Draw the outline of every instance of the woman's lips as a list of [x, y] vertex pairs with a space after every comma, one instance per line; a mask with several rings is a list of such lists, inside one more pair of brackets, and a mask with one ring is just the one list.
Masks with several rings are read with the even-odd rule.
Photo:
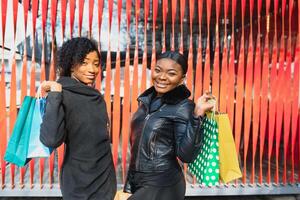
[[86, 78], [91, 79], [95, 79], [95, 76], [93, 75], [86, 75]]
[[167, 86], [167, 84], [156, 82], [156, 86], [160, 88], [166, 88]]

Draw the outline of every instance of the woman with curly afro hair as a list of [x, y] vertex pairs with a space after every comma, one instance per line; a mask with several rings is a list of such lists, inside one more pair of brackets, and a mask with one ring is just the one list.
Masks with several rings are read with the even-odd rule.
[[44, 81], [42, 84], [42, 90], [47, 93], [47, 99], [46, 110], [41, 127], [41, 132], [40, 139], [42, 143], [49, 147], [55, 148], [65, 143], [65, 152], [60, 179], [62, 195], [65, 200], [81, 200], [93, 199], [112, 200], [116, 192], [116, 178], [115, 171], [112, 160], [109, 137], [107, 129], [108, 121], [106, 106], [103, 96], [94, 87], [95, 80], [99, 72], [100, 62], [100, 54], [95, 42], [87, 38], [79, 37], [66, 41], [59, 50], [57, 61], [60, 78], [56, 81]]

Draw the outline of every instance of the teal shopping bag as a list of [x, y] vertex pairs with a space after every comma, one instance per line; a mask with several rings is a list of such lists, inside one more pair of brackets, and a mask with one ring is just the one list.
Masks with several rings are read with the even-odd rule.
[[205, 117], [202, 124], [203, 132], [203, 138], [201, 143], [200, 152], [197, 157], [193, 162], [188, 164], [188, 167], [191, 173], [195, 176], [199, 183], [205, 186], [214, 186], [219, 184], [219, 175], [220, 171], [219, 156], [218, 130], [218, 126], [216, 121], [211, 117]]
[[28, 144], [30, 135], [32, 120], [34, 108], [35, 106], [36, 98], [28, 96], [26, 96], [19, 111], [13, 131], [8, 143], [4, 158], [5, 161], [15, 164], [21, 167], [25, 165], [30, 159], [27, 159]]
[[49, 157], [52, 151], [52, 149], [47, 147], [43, 144], [41, 143], [40, 138], [40, 125], [42, 122], [42, 117], [45, 111], [46, 98], [37, 98], [36, 101], [33, 114], [29, 142], [28, 149], [27, 158]]

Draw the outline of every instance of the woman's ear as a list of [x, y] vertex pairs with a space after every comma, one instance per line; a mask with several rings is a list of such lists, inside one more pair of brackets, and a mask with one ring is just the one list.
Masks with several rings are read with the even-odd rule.
[[184, 84], [186, 79], [186, 74], [184, 74], [181, 79], [180, 82], [180, 84]]

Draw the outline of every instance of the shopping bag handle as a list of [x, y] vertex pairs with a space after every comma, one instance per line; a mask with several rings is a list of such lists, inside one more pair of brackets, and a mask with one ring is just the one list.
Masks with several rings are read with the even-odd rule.
[[212, 109], [212, 110], [207, 113], [210, 118], [212, 119], [213, 118], [214, 119], [215, 118], [215, 114], [218, 113], [217, 108], [217, 102], [216, 104], [217, 100], [218, 99], [212, 99], [208, 101], [212, 101], [210, 103], [214, 104], [213, 108]]
[[217, 114], [226, 114], [228, 113], [219, 111], [217, 101], [216, 97], [214, 100], [214, 106], [212, 110], [212, 111], [207, 112], [210, 113], [210, 116], [213, 117]]

